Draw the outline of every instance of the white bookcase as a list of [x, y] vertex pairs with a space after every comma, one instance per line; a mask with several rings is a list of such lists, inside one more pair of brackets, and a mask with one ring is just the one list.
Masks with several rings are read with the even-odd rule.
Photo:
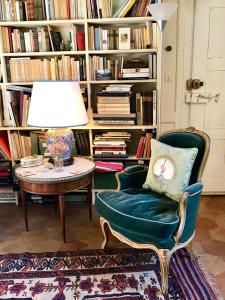
[[[32, 86], [32, 82], [10, 82], [7, 64], [10, 58], [22, 57], [39, 58], [60, 57], [64, 55], [75, 56], [84, 56], [86, 63], [86, 81], [80, 82], [87, 89], [88, 107], [87, 112], [88, 110], [89, 121], [88, 125], [73, 129], [75, 130], [85, 130], [88, 132], [90, 145], [90, 156], [93, 156], [93, 150], [92, 146], [95, 133], [111, 130], [117, 130], [130, 131], [136, 135], [146, 130], [155, 129], [159, 132], [160, 130], [160, 79], [161, 61], [160, 36], [160, 32], [157, 30], [157, 38], [156, 36], [157, 47], [148, 49], [114, 50], [90, 50], [88, 43], [88, 27], [92, 25], [107, 25], [118, 28], [123, 26], [126, 27], [137, 25], [144, 25], [151, 21], [155, 21], [150, 17], [127, 17], [125, 18], [84, 19], [74, 20], [56, 20], [30, 21], [0, 22], [0, 51], [2, 82], [0, 83], [5, 113], [4, 114], [6, 118], [5, 123], [0, 128], [1, 131], [6, 131], [9, 135], [11, 131], [33, 131], [38, 128], [28, 127], [7, 127], [7, 100], [5, 96], [7, 85], [21, 85]], [[113, 83], [132, 83], [140, 91], [147, 89], [153, 90], [157, 90], [157, 125], [98, 125], [93, 121], [94, 93], [96, 89], [100, 85]], [[85, 35], [86, 51], [66, 51], [44, 52], [3, 53], [3, 44], [2, 27], [7, 26], [11, 26], [15, 28], [35, 28], [49, 25], [55, 27], [60, 28], [64, 31], [69, 31], [73, 24], [81, 26], [84, 28]], [[97, 55], [111, 57], [123, 55], [127, 57], [137, 55], [147, 55], [152, 52], [157, 53], [157, 79], [135, 80], [112, 80], [98, 81], [90, 78], [90, 57], [93, 55]], [[131, 161], [135, 164], [139, 159], [135, 157], [135, 151], [127, 158], [122, 160], [125, 161]], [[14, 165], [20, 161], [16, 159], [12, 159]], [[111, 159], [111, 161], [121, 160], [121, 159]], [[140, 159], [143, 161], [146, 159]]]

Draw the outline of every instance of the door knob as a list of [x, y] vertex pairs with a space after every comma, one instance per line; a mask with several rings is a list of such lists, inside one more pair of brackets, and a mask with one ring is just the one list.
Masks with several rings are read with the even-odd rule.
[[186, 86], [187, 90], [198, 89], [202, 86], [204, 85], [203, 81], [202, 81], [198, 79], [188, 79], [186, 82]]

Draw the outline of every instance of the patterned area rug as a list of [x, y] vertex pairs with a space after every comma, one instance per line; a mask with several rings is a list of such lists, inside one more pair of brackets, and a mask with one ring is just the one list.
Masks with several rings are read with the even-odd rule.
[[160, 281], [159, 262], [155, 254], [151, 251], [130, 249], [113, 249], [104, 252], [100, 250], [86, 250], [82, 251], [33, 254], [29, 253], [5, 255], [0, 256], [0, 299], [19, 299], [58, 300], [71, 299], [80, 300], [103, 300], [107, 299], [112, 300], [165, 300], [170, 299], [174, 300], [185, 299], [196, 300], [211, 299], [213, 300], [217, 298], [206, 278], [197, 260], [191, 261], [189, 254], [185, 249], [177, 251], [173, 256], [171, 261], [169, 279], [169, 295], [163, 296], [160, 290]]

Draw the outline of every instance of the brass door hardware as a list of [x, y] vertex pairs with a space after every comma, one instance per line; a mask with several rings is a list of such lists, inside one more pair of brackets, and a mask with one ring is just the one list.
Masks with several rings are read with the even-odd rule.
[[204, 85], [203, 81], [201, 81], [198, 79], [188, 79], [186, 82], [186, 86], [187, 90], [198, 89], [202, 86]]

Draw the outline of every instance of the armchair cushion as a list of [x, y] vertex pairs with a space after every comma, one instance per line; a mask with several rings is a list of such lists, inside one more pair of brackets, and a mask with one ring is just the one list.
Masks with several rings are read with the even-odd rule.
[[185, 149], [181, 148], [173, 147], [152, 139], [151, 144], [152, 150], [150, 163], [148, 172], [146, 180], [143, 187], [148, 189], [149, 188], [157, 192], [164, 194], [168, 197], [174, 200], [178, 201], [182, 195], [185, 189], [188, 185], [193, 165], [198, 152], [198, 148], [187, 148]]
[[110, 192], [106, 191], [97, 193], [96, 204], [96, 209], [99, 214], [108, 221], [113, 229], [135, 242], [142, 243], [151, 243], [160, 248], [164, 248], [171, 249], [174, 245], [174, 241], [172, 237], [179, 224], [178, 209], [178, 203], [161, 194], [156, 193], [150, 190], [144, 189], [128, 189], [117, 192]]

